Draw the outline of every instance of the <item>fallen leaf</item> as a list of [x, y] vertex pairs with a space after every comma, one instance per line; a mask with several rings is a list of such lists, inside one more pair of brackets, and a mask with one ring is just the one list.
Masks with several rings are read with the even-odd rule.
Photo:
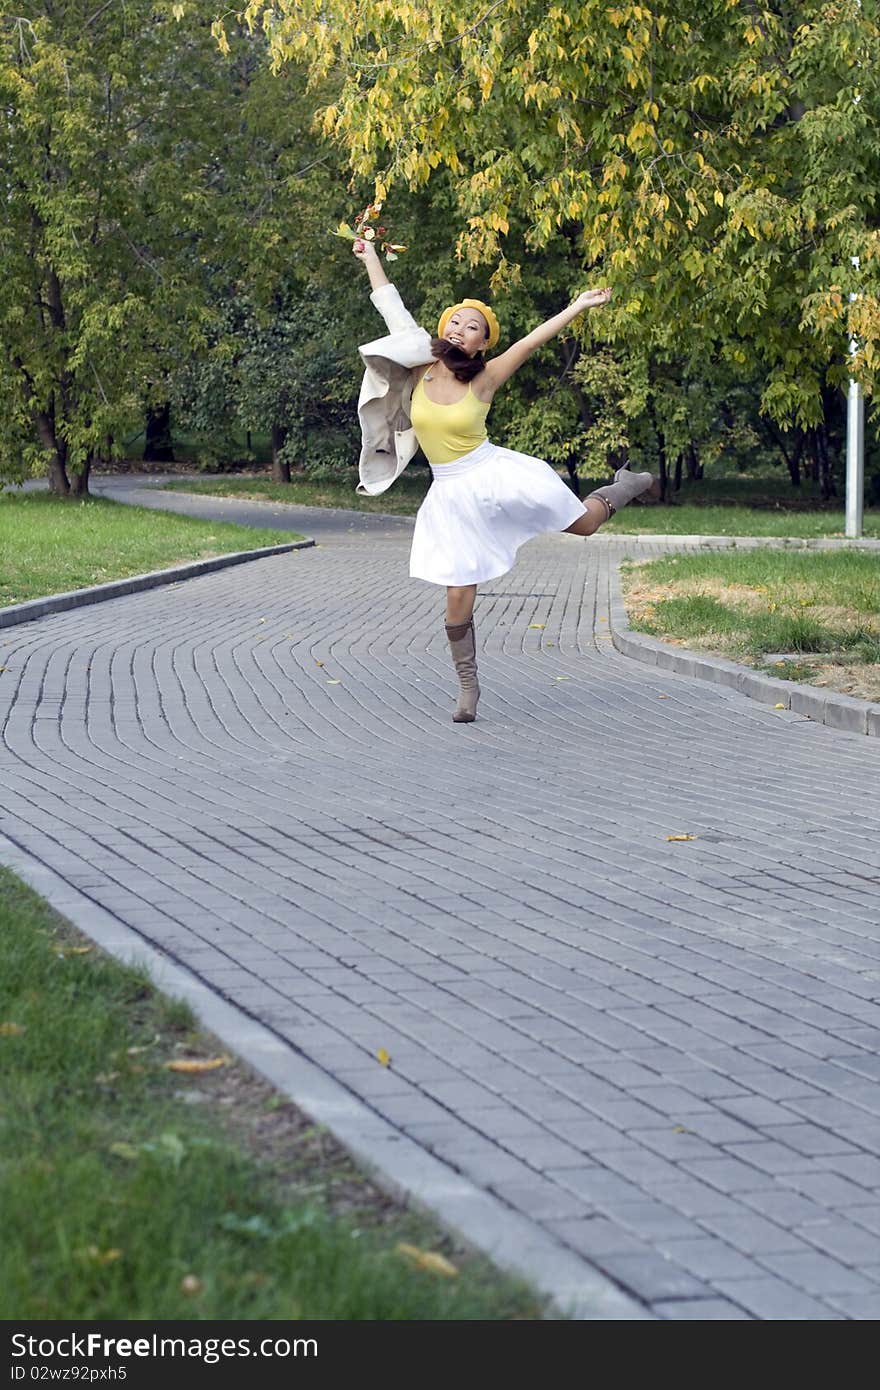
[[181, 1292], [188, 1295], [194, 1295], [200, 1293], [203, 1287], [202, 1281], [195, 1275], [189, 1274], [181, 1279], [180, 1288]]
[[329, 684], [339, 684], [342, 682], [338, 679], [328, 679], [327, 682]]
[[384, 1066], [389, 1066], [391, 1059], [390, 1055], [385, 1048], [379, 1048], [375, 1054], [378, 1061]]
[[457, 1267], [440, 1254], [436, 1252], [422, 1250], [415, 1246], [405, 1243], [397, 1243], [397, 1252], [409, 1260], [418, 1268], [448, 1277], [457, 1277], [459, 1272]]
[[570, 677], [562, 675], [564, 676], [558, 676], [554, 678], [556, 682], [566, 681], [570, 679]]
[[21, 1034], [25, 1031], [25, 1027], [14, 1022], [9, 1021], [0, 1023], [0, 1036], [16, 1036]]
[[546, 625], [542, 623], [531, 623], [529, 625], [530, 629], [540, 630], [544, 629]]
[[671, 842], [696, 840], [697, 837], [690, 834], [680, 834], [676, 835], [670, 835], [666, 837], [667, 841]]
[[87, 946], [71, 947], [67, 948], [67, 953], [71, 955], [84, 955], [90, 953], [94, 948], [90, 945], [86, 945]]
[[670, 697], [669, 695], [665, 694], [661, 694], [656, 698], [663, 700], [669, 699]]
[[172, 1071], [190, 1074], [199, 1074], [215, 1070], [229, 1063], [231, 1059], [227, 1056], [222, 1056], [209, 1059], [181, 1059], [165, 1062], [165, 1068]]
[[140, 1156], [137, 1147], [126, 1141], [118, 1141], [110, 1145], [109, 1153], [128, 1161], [136, 1161]]
[[776, 709], [785, 709], [788, 707], [782, 703], [776, 703], [774, 707]]
[[110, 1264], [120, 1259], [124, 1252], [119, 1248], [110, 1248], [103, 1250], [94, 1245], [75, 1251], [79, 1259], [102, 1265]]
[[323, 667], [324, 665], [323, 661], [316, 660], [315, 664], [319, 667]]

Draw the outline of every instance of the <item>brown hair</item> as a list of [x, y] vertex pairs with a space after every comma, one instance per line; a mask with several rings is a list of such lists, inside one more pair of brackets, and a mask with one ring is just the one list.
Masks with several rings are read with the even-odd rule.
[[481, 352], [470, 357], [456, 344], [450, 342], [446, 339], [434, 337], [431, 343], [431, 351], [434, 358], [442, 361], [456, 379], [464, 383], [468, 383], [486, 368]]

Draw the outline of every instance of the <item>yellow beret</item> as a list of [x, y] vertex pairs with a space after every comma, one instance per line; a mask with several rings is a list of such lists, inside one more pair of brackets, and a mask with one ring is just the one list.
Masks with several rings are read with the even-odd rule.
[[457, 304], [450, 306], [444, 310], [439, 320], [437, 333], [438, 337], [443, 337], [447, 325], [452, 316], [459, 310], [467, 308], [474, 309], [480, 312], [486, 320], [489, 332], [487, 344], [489, 348], [495, 347], [500, 337], [500, 328], [496, 315], [490, 307], [481, 301], [469, 298], [465, 298]]

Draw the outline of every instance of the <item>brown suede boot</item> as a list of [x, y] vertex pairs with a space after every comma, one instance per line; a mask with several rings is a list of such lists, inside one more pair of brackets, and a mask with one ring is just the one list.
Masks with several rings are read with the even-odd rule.
[[477, 672], [474, 625], [472, 618], [468, 623], [456, 625], [446, 623], [446, 631], [454, 664], [458, 674], [460, 687], [457, 707], [452, 716], [454, 722], [474, 722], [476, 715], [476, 708], [480, 693]]
[[613, 483], [594, 490], [588, 496], [601, 498], [609, 510], [609, 517], [626, 505], [636, 497], [647, 493], [653, 496], [659, 495], [659, 483], [650, 473], [632, 473], [627, 466], [615, 471]]

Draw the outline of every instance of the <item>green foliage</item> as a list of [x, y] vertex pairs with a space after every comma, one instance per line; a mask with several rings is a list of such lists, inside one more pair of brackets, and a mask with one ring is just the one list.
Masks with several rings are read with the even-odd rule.
[[[615, 310], [602, 320], [609, 339], [643, 355], [681, 350], [761, 377], [760, 408], [781, 424], [811, 428], [823, 419], [823, 387], [838, 385], [846, 373], [848, 332], [860, 341], [855, 366], [867, 389], [873, 388], [880, 349], [880, 237], [875, 224], [880, 170], [880, 34], [875, 7], [855, 0], [807, 1], [773, 9], [709, 0], [697, 9], [671, 2], [656, 7], [599, 0], [515, 0], [477, 12], [464, 0], [444, 3], [326, 0], [319, 8], [302, 0], [250, 0], [247, 22], [266, 31], [274, 64], [304, 63], [318, 82], [339, 72], [342, 86], [324, 105], [323, 129], [342, 143], [358, 176], [373, 179], [379, 197], [391, 189], [432, 187], [442, 171], [454, 178], [454, 225], [461, 257], [472, 267], [489, 266], [496, 289], [513, 287], [522, 273], [533, 284], [536, 254], [559, 256], [566, 265], [557, 290], [573, 293], [586, 267], [616, 288]], [[862, 258], [858, 277], [850, 267], [853, 255]]]
[[303, 287], [298, 294], [291, 291], [270, 315], [260, 315], [245, 297], [233, 298], [218, 307], [205, 355], [193, 359], [170, 378], [178, 424], [195, 437], [201, 462], [217, 465], [225, 438], [237, 428], [275, 435], [281, 460], [310, 474], [345, 473], [357, 457], [359, 444], [356, 406], [358, 386], [356, 359], [347, 337], [353, 330], [352, 322], [344, 323], [344, 305], [328, 289]]
[[7, 173], [7, 195], [0, 202], [0, 387], [6, 408], [0, 443], [0, 477], [13, 478], [49, 468], [55, 490], [64, 493], [77, 474], [84, 479], [94, 456], [115, 450], [114, 441], [151, 394], [155, 358], [183, 337], [198, 337], [198, 307], [178, 255], [198, 234], [201, 212], [197, 173], [199, 158], [197, 133], [188, 118], [187, 96], [209, 54], [207, 30], [182, 33], [173, 17], [147, 0], [97, 7], [82, 0], [63, 0], [32, 20], [7, 14], [0, 18], [0, 103], [9, 114], [0, 127], [0, 162]]

